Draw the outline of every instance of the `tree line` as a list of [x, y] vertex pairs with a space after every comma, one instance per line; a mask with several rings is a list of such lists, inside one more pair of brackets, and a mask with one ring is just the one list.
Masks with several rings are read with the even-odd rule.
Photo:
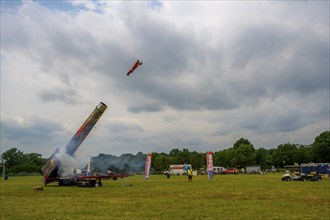
[[12, 148], [1, 154], [1, 164], [4, 164], [6, 173], [13, 174], [23, 174], [40, 173], [41, 171], [42, 166], [46, 163], [47, 159], [43, 158], [41, 154], [37, 153], [24, 153], [23, 151], [19, 150], [16, 148]]
[[[312, 162], [317, 163], [323, 163], [330, 162], [330, 131], [325, 131], [315, 138], [313, 144], [309, 145], [292, 144], [288, 143], [279, 145], [276, 149], [269, 149], [261, 148], [255, 149], [252, 143], [248, 139], [242, 138], [236, 141], [232, 147], [219, 151], [214, 152], [213, 157], [213, 162], [214, 166], [220, 166], [228, 168], [232, 167], [239, 168], [244, 168], [249, 165], [260, 165], [262, 169], [270, 169], [273, 165], [277, 168], [282, 168], [286, 165], [293, 165], [295, 162], [299, 164]], [[206, 161], [205, 157], [207, 152], [199, 153], [195, 151], [191, 152], [187, 149], [180, 150], [176, 148], [171, 150], [169, 154], [161, 153], [153, 153], [152, 167], [157, 172], [163, 171], [168, 169], [170, 164], [191, 164], [194, 169], [198, 170], [202, 168], [206, 168]]]
[[[213, 155], [214, 161], [214, 166], [233, 167], [244, 168], [249, 165], [260, 165], [262, 169], [270, 169], [273, 165], [277, 168], [282, 168], [286, 165], [292, 165], [296, 163], [300, 164], [309, 162], [322, 163], [330, 162], [330, 131], [325, 131], [316, 137], [311, 145], [303, 145], [287, 143], [279, 145], [277, 148], [269, 149], [261, 148], [255, 149], [253, 145], [248, 139], [242, 138], [236, 141], [232, 147], [219, 151], [215, 151]], [[152, 162], [151, 166], [153, 172], [158, 173], [168, 170], [171, 164], [191, 164], [194, 170], [198, 170], [206, 168], [206, 152], [202, 152], [191, 151], [187, 148], [181, 149], [175, 147], [168, 153], [152, 152]], [[25, 154], [16, 148], [12, 148], [2, 154], [0, 157], [6, 161], [6, 173], [16, 174], [21, 173], [40, 173], [42, 167], [46, 162], [47, 159], [43, 158], [41, 154], [35, 153], [31, 153]], [[119, 172], [127, 172], [132, 171], [134, 172], [143, 171], [144, 166], [139, 166], [138, 170], [136, 164], [143, 163], [146, 156], [140, 152], [136, 155], [128, 154], [124, 154], [117, 158], [121, 161], [125, 161], [116, 167], [117, 163], [113, 164], [106, 164], [103, 169], [108, 169]], [[93, 159], [92, 164], [96, 165], [99, 171], [103, 171], [100, 168], [106, 159], [110, 156], [113, 162], [116, 156], [101, 154]]]

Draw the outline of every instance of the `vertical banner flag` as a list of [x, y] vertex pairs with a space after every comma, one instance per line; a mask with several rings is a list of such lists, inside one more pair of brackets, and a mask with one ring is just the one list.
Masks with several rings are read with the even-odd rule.
[[87, 176], [90, 176], [91, 174], [91, 156], [89, 156], [89, 158], [87, 166]]
[[211, 180], [212, 179], [214, 175], [213, 168], [213, 152], [209, 151], [206, 155], [207, 169], [209, 180]]
[[149, 153], [146, 158], [145, 169], [145, 179], [146, 181], [149, 177], [151, 164], [152, 157], [152, 153]]

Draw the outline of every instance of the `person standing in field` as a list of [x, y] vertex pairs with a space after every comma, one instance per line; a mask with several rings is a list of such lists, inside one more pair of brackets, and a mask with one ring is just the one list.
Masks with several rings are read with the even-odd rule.
[[191, 182], [192, 182], [193, 173], [192, 172], [191, 168], [189, 168], [187, 172], [188, 176], [188, 181]]

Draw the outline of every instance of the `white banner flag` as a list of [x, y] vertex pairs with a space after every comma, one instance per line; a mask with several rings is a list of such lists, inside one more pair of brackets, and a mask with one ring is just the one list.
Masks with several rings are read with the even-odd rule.
[[90, 176], [91, 174], [91, 156], [89, 156], [89, 160], [87, 166], [87, 176]]

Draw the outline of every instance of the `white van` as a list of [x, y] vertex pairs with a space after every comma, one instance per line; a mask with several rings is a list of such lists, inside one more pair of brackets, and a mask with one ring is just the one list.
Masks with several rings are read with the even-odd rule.
[[186, 175], [188, 169], [192, 169], [192, 166], [189, 164], [185, 164], [183, 165], [170, 165], [170, 169], [169, 169], [168, 173], [174, 175]]

